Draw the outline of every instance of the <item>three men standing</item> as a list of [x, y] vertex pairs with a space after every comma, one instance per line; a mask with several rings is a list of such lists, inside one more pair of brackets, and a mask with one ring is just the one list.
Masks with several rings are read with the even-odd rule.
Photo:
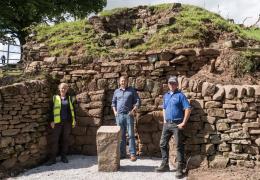
[[133, 115], [135, 111], [140, 105], [141, 102], [139, 97], [135, 89], [127, 86], [127, 81], [126, 77], [122, 76], [123, 77], [120, 77], [119, 83], [120, 87], [114, 91], [114, 93], [112, 101], [112, 107], [116, 120], [117, 125], [121, 127], [122, 137], [120, 144], [120, 157], [125, 159], [126, 155], [126, 132], [128, 133], [129, 139], [129, 144], [130, 160], [132, 161], [136, 161], [136, 148], [135, 137], [134, 124], [134, 120]]
[[169, 146], [168, 144], [173, 134], [176, 142], [177, 150], [177, 161], [176, 178], [180, 178], [183, 176], [184, 162], [185, 162], [184, 157], [183, 131], [184, 128], [189, 118], [191, 111], [191, 107], [186, 97], [182, 92], [178, 90], [178, 84], [177, 77], [173, 76], [168, 79], [168, 83], [169, 91], [163, 95], [163, 111], [164, 123], [160, 143], [161, 152], [162, 156], [162, 163], [158, 168], [154, 169], [159, 172], [169, 171]]

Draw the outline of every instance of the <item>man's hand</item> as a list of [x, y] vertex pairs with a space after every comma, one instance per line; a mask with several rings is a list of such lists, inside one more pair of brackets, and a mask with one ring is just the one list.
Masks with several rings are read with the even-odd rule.
[[176, 126], [180, 129], [184, 129], [185, 125], [185, 123], [181, 122], [183, 123], [181, 123]]
[[50, 124], [52, 129], [56, 128], [55, 127], [55, 123], [54, 122], [50, 122], [52, 123]]
[[117, 111], [114, 111], [114, 114], [116, 118], [118, 114]]

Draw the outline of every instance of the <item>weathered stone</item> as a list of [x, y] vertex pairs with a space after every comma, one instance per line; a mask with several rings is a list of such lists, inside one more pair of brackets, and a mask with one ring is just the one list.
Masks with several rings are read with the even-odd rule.
[[146, 114], [142, 116], [139, 117], [139, 114], [137, 120], [137, 124], [148, 123], [150, 123], [153, 119], [153, 113], [150, 113]]
[[204, 48], [202, 49], [198, 49], [197, 52], [198, 55], [201, 56], [213, 55], [218, 56], [220, 53], [221, 52], [217, 49], [208, 48]]
[[217, 101], [209, 101], [205, 103], [205, 108], [217, 108], [222, 107], [222, 103]]
[[159, 54], [159, 59], [162, 61], [169, 61], [171, 58], [172, 60], [173, 54], [169, 52], [163, 52]]
[[157, 61], [155, 64], [155, 69], [164, 67], [168, 67], [169, 65], [169, 61]]
[[211, 162], [210, 160], [209, 166], [212, 168], [225, 168], [227, 166], [229, 159], [222, 156], [215, 156], [213, 160]]
[[186, 62], [188, 61], [188, 58], [186, 56], [182, 55], [176, 57], [170, 61], [172, 64], [173, 64], [177, 63], [175, 64]]
[[250, 129], [249, 132], [249, 134], [260, 134], [260, 129]]
[[156, 62], [159, 58], [157, 54], [152, 54], [148, 55], [148, 60], [151, 64], [152, 63]]
[[228, 141], [228, 143], [239, 144], [245, 144], [246, 145], [251, 144], [251, 140], [233, 140], [231, 141], [232, 140]]
[[221, 140], [220, 135], [216, 134], [214, 134], [210, 136], [210, 142], [213, 144], [220, 144], [221, 142]]
[[260, 138], [257, 138], [255, 141], [256, 144], [259, 148], [260, 144]]
[[0, 148], [3, 148], [8, 146], [12, 144], [13, 144], [14, 141], [12, 137], [3, 137], [1, 138], [0, 139]]
[[57, 62], [57, 58], [55, 57], [45, 57], [43, 61], [47, 63], [56, 63]]
[[228, 112], [227, 117], [230, 119], [239, 120], [244, 118], [245, 114], [244, 112], [234, 111], [233, 111], [229, 113]]
[[236, 104], [237, 110], [240, 111], [247, 111], [249, 108], [247, 103], [242, 103], [240, 104]]
[[250, 135], [247, 133], [249, 132], [239, 131], [237, 132], [230, 133], [230, 137], [233, 139], [245, 139], [250, 138]]
[[120, 127], [118, 126], [102, 126], [98, 129], [97, 134], [97, 143], [98, 163], [98, 170], [101, 171], [116, 171], [119, 169], [120, 165], [120, 153], [119, 148], [121, 136]]
[[222, 152], [229, 152], [230, 150], [230, 144], [228, 144], [224, 142], [224, 143], [219, 144], [218, 146], [218, 150]]
[[242, 86], [236, 86], [237, 90], [237, 98], [241, 98], [240, 99], [244, 97], [245, 97], [246, 93], [246, 88]]
[[224, 104], [221, 106], [225, 109], [235, 109], [237, 107], [233, 104]]
[[39, 124], [37, 123], [30, 123], [30, 125], [23, 127], [21, 130], [22, 133], [27, 132], [34, 132], [37, 130], [35, 128], [39, 126]]
[[225, 97], [228, 99], [234, 99], [235, 96], [236, 98], [237, 90], [236, 86], [229, 85], [225, 85], [227, 86], [224, 86], [225, 92]]
[[196, 55], [196, 51], [193, 49], [177, 49], [175, 52], [176, 55], [184, 55], [195, 56]]
[[90, 116], [99, 117], [103, 116], [102, 115], [102, 109], [91, 109], [88, 111]]
[[206, 158], [206, 156], [200, 155], [194, 155], [193, 157], [192, 155], [189, 161], [189, 169], [192, 169], [200, 167], [202, 163]]
[[223, 131], [231, 129], [230, 128], [228, 124], [226, 123], [218, 123], [217, 122], [216, 127], [218, 131]]
[[215, 94], [216, 86], [213, 84], [206, 82], [204, 82], [202, 86], [202, 96], [213, 96]]
[[232, 144], [231, 146], [232, 152], [238, 153], [242, 152], [242, 145], [240, 144]]
[[138, 90], [143, 90], [145, 86], [146, 82], [146, 81], [145, 77], [139, 77], [137, 78], [136, 79], [135, 88]]
[[11, 158], [6, 160], [1, 164], [4, 168], [9, 169], [15, 166], [16, 162], [17, 162], [17, 158], [15, 157], [13, 158]]
[[204, 107], [204, 101], [202, 100], [196, 99], [192, 99], [190, 102], [191, 106], [194, 108], [203, 109]]
[[230, 152], [228, 156], [229, 158], [239, 160], [247, 160], [249, 156], [248, 154], [237, 154], [233, 152]]
[[103, 76], [104, 79], [114, 78], [118, 78], [119, 76], [119, 74], [117, 73], [105, 73]]
[[243, 125], [242, 125], [244, 130], [247, 131], [248, 131], [248, 128], [259, 128], [260, 127], [260, 123], [258, 122], [253, 122], [249, 123], [243, 123]]
[[17, 135], [20, 131], [20, 129], [10, 129], [2, 131], [2, 135], [5, 136], [10, 136]]
[[33, 139], [31, 137], [27, 132], [26, 134], [22, 134], [16, 137], [15, 139], [15, 143], [18, 144], [24, 144], [29, 142]]
[[211, 124], [214, 124], [216, 120], [216, 117], [207, 116], [203, 116], [203, 119], [201, 119], [205, 122], [207, 122]]
[[257, 112], [255, 111], [247, 111], [245, 115], [246, 118], [257, 118]]
[[208, 109], [207, 112], [209, 116], [218, 117], [226, 117], [225, 110], [224, 109], [216, 108], [211, 108], [213, 109]]

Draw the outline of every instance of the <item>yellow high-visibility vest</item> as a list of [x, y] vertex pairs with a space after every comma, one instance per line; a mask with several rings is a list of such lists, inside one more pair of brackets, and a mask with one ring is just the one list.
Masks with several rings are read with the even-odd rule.
[[[54, 122], [55, 124], [58, 123], [62, 122], [61, 121], [61, 114], [60, 116], [61, 108], [61, 97], [58, 95], [54, 95], [53, 98], [54, 107], [53, 105]], [[72, 120], [72, 124], [74, 127], [75, 123], [75, 119], [74, 108], [70, 98], [70, 96], [68, 96], [68, 99], [71, 112]]]

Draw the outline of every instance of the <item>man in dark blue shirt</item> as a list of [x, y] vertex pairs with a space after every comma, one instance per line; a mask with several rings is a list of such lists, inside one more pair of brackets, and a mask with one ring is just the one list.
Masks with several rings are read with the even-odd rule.
[[133, 113], [140, 105], [140, 99], [136, 91], [136, 90], [131, 87], [127, 87], [127, 80], [123, 75], [120, 79], [119, 84], [120, 84], [120, 88], [116, 89], [113, 96], [112, 102], [112, 106], [114, 114], [116, 118], [117, 125], [121, 127], [122, 137], [122, 139], [120, 143], [120, 153], [121, 158], [125, 158], [126, 156], [126, 131], [128, 131], [129, 141], [129, 147], [130, 157], [131, 161], [136, 161], [136, 146], [135, 142], [134, 123]]
[[176, 142], [177, 154], [177, 166], [176, 177], [180, 179], [183, 175], [184, 161], [184, 151], [183, 136], [182, 131], [187, 123], [190, 115], [191, 107], [186, 97], [178, 88], [178, 84], [177, 77], [173, 76], [168, 79], [168, 83], [169, 91], [164, 94], [163, 101], [163, 111], [164, 123], [160, 143], [161, 152], [162, 156], [162, 163], [160, 167], [156, 168], [156, 171], [159, 172], [169, 171], [169, 148], [168, 144], [170, 139], [173, 134]]

